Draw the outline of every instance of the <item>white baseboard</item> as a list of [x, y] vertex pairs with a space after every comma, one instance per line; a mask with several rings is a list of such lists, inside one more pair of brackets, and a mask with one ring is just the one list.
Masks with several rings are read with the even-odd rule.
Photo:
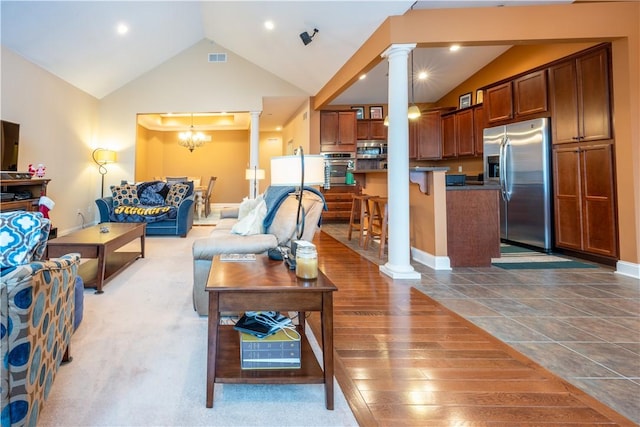
[[415, 248], [411, 246], [411, 255], [414, 260], [426, 266], [435, 270], [451, 270], [449, 257], [445, 256], [436, 256]]
[[638, 279], [640, 279], [640, 264], [636, 264], [623, 261], [618, 261], [616, 265], [616, 273]]

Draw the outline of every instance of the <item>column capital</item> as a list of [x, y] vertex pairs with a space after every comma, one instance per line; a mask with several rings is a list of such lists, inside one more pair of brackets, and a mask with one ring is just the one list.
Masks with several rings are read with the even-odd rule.
[[407, 44], [393, 44], [381, 54], [381, 57], [386, 58], [390, 58], [393, 56], [400, 54], [407, 54], [416, 47], [417, 43], [409, 43]]

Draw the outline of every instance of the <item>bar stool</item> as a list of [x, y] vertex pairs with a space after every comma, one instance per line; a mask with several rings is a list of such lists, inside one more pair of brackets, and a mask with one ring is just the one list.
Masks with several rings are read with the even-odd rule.
[[367, 232], [370, 215], [369, 199], [377, 196], [362, 194], [360, 195], [353, 195], [351, 211], [348, 232], [348, 240], [351, 240], [353, 230], [357, 230], [359, 233], [359, 247], [360, 245], [362, 248], [365, 237], [366, 230]]
[[388, 197], [373, 197], [369, 199], [371, 204], [370, 211], [370, 218], [367, 232], [364, 244], [364, 249], [368, 249], [369, 239], [373, 239], [377, 237], [380, 239], [379, 257], [382, 258], [384, 254], [384, 248], [387, 240], [388, 224]]

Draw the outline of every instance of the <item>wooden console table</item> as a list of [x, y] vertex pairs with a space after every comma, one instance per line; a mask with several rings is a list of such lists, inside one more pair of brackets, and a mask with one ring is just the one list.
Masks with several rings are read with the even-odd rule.
[[[307, 383], [323, 383], [325, 388], [325, 407], [330, 410], [334, 409], [333, 369], [333, 293], [338, 288], [319, 270], [317, 280], [306, 281], [299, 278], [281, 261], [270, 260], [266, 255], [257, 255], [256, 261], [224, 262], [216, 255], [213, 260], [206, 288], [209, 293], [206, 407], [213, 408], [214, 383], [292, 384]], [[232, 326], [220, 325], [220, 312], [242, 312], [247, 310], [276, 311], [299, 311], [299, 331], [301, 335], [301, 369], [242, 370], [240, 366], [239, 334]], [[305, 336], [305, 311], [319, 311], [321, 315], [323, 368], [321, 369]]]

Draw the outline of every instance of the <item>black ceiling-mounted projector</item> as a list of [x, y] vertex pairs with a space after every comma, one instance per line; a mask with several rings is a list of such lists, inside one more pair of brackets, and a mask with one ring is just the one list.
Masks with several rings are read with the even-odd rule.
[[316, 28], [314, 28], [313, 33], [314, 34], [309, 35], [309, 33], [305, 31], [299, 35], [305, 46], [312, 42], [313, 37], [320, 31]]

